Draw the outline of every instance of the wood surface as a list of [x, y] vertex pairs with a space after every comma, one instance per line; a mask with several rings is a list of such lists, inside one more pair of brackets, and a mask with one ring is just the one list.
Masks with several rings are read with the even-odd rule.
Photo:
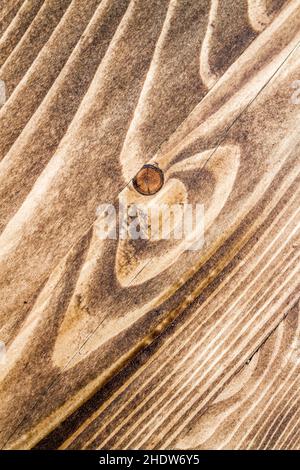
[[[300, 251], [300, 104], [293, 99], [295, 81], [300, 80], [300, 0], [84, 0], [0, 0], [0, 79], [4, 80], [7, 96], [0, 112], [0, 340], [6, 345], [6, 361], [0, 364], [0, 444], [2, 449], [299, 449], [300, 285], [299, 259]], [[200, 203], [204, 205], [204, 244], [199, 251], [190, 251], [187, 241], [154, 241], [101, 240], [97, 234], [101, 216], [97, 210], [100, 204], [126, 201], [134, 203]], [[137, 193], [131, 181], [145, 163], [156, 164], [164, 173], [163, 188], [151, 197]]]

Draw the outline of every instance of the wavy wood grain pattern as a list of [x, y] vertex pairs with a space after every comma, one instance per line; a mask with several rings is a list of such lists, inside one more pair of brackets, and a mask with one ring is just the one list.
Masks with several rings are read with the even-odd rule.
[[288, 449], [299, 448], [299, 424], [300, 336], [300, 313], [299, 304], [296, 304], [263, 345], [234, 377], [207, 409], [205, 413], [193, 423], [192, 429], [185, 435], [180, 436], [175, 446], [179, 448], [220, 449]]
[[[296, 399], [287, 403], [281, 394], [277, 413], [267, 414], [274, 391], [287, 386], [297, 396], [297, 367], [290, 364], [288, 343], [298, 339], [299, 261], [299, 180], [300, 150], [299, 133], [300, 107], [291, 102], [291, 84], [300, 76], [300, 1], [137, 0], [25, 1], [20, 5], [14, 1], [3, 11], [0, 44], [0, 78], [7, 82], [7, 101], [0, 110], [0, 287], [1, 291], [0, 338], [7, 345], [7, 360], [0, 370], [0, 441], [2, 448], [141, 448], [298, 447]], [[98, 239], [97, 205], [125, 200], [151, 205], [156, 202], [203, 203], [205, 210], [205, 245], [196, 252], [188, 250], [188, 241], [159, 241], [146, 243]], [[141, 196], [132, 188], [132, 178], [144, 162], [156, 162], [165, 173], [165, 185], [154, 197]], [[16, 13], [8, 26], [4, 20], [12, 9]], [[258, 408], [248, 417], [248, 407]]]

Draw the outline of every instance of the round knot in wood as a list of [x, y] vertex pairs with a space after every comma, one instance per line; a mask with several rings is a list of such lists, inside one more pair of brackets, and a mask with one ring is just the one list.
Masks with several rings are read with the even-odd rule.
[[156, 166], [151, 164], [147, 164], [142, 167], [133, 180], [133, 185], [136, 190], [140, 193], [144, 195], [152, 195], [156, 193], [160, 190], [163, 185], [164, 181], [164, 176], [162, 170]]

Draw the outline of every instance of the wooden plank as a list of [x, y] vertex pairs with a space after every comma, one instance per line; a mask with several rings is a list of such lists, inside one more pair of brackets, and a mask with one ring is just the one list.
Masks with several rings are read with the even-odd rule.
[[[79, 45], [35, 117], [30, 117], [47, 87], [34, 97], [13, 130], [1, 130], [3, 159], [0, 165], [0, 178], [19, 188], [23, 174], [31, 175], [28, 186], [10, 205], [4, 195], [3, 231], [0, 237], [0, 283], [2, 291], [1, 336], [8, 346], [7, 361], [1, 371], [1, 445], [6, 448], [31, 448], [78, 409], [83, 421], [60, 437], [62, 447], [166, 448], [176, 446], [209, 407], [286, 315], [299, 299], [299, 110], [291, 101], [291, 86], [300, 70], [300, 5], [290, 0], [277, 16], [265, 7], [256, 14], [247, 2], [228, 2], [224, 8], [217, 2], [194, 2], [134, 2], [120, 2], [120, 10], [112, 14], [110, 45], [104, 42], [98, 70], [91, 68], [89, 81], [96, 73], [81, 104], [79, 100], [64, 124], [70, 124], [55, 154], [44, 124], [51, 121], [48, 113], [61, 90], [68, 96], [67, 81], [75, 75], [81, 50]], [[133, 243], [98, 239], [95, 211], [99, 202], [144, 201], [129, 182], [144, 161], [156, 162], [165, 174], [165, 186], [155, 197], [161, 202], [202, 202], [205, 207], [205, 246], [198, 252], [189, 251], [186, 242]], [[28, 146], [33, 129], [37, 138], [40, 127], [44, 129], [48, 153], [36, 176], [31, 163], [21, 165], [20, 150]], [[118, 384], [116, 374], [121, 370], [122, 385], [113, 385], [101, 406], [87, 413], [83, 404], [107, 383]], [[31, 81], [23, 81], [0, 112], [0, 120], [13, 115]], [[109, 18], [111, 1], [101, 3], [85, 33], [91, 40], [97, 32], [92, 27]], [[45, 66], [49, 44], [28, 73], [36, 76]], [[219, 29], [228, 15], [227, 7], [232, 14], [220, 45]], [[53, 114], [56, 127], [62, 122], [59, 113]], [[232, 45], [238, 36], [239, 51], [232, 51]], [[65, 17], [61, 27], [67, 30]], [[134, 365], [142, 357], [140, 368]], [[161, 116], [168, 116], [162, 126]], [[55, 147], [64, 134], [58, 135]], [[43, 146], [38, 146], [35, 159]]]

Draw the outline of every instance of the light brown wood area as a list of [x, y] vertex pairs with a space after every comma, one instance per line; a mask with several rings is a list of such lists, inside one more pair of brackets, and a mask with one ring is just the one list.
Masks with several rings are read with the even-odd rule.
[[[0, 110], [0, 338], [6, 352], [0, 363], [0, 446], [7, 449], [299, 449], [300, 333], [299, 257], [300, 253], [300, 0], [0, 0], [0, 78], [4, 83], [7, 97]], [[100, 205], [109, 203], [117, 207], [125, 201], [150, 208], [154, 204], [202, 204], [204, 208], [204, 244], [195, 252], [186, 240], [130, 240], [117, 237], [104, 240], [99, 237]], [[165, 182], [149, 195], [149, 181], [139, 180], [148, 189], [141, 195], [131, 181], [146, 163], [162, 170]]]

